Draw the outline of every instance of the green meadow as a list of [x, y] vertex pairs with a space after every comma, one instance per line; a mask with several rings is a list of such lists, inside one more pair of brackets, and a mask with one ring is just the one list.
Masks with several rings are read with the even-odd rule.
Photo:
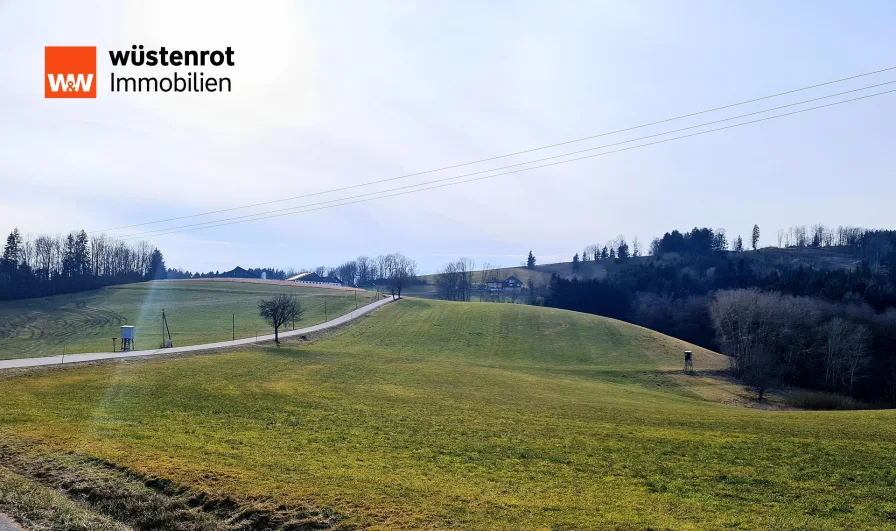
[[[158, 281], [107, 287], [98, 290], [51, 297], [0, 302], [0, 359], [9, 359], [58, 355], [64, 353], [103, 352], [112, 351], [112, 337], [120, 337], [120, 325], [135, 325], [137, 349], [157, 349], [162, 343], [162, 311], [165, 310], [173, 343], [178, 346], [230, 340], [234, 331], [237, 339], [272, 333], [271, 328], [258, 316], [257, 303], [261, 298], [284, 292], [297, 295], [305, 312], [300, 322], [296, 322], [296, 328], [316, 324], [354, 309], [356, 296], [354, 292], [321, 288], [200, 280]], [[370, 302], [372, 294], [357, 293], [358, 304]]]
[[680, 366], [685, 343], [630, 324], [585, 314], [519, 305], [455, 303], [409, 299], [388, 306], [328, 337], [223, 353], [6, 373], [0, 383], [0, 440], [99, 459], [143, 476], [161, 478], [205, 496], [230, 499], [241, 505], [310, 508], [334, 517], [325, 525], [338, 529], [555, 529], [896, 529], [896, 413], [890, 411], [768, 411], [707, 401], [697, 384], [727, 364], [723, 356], [694, 347], [697, 376], [682, 375]]

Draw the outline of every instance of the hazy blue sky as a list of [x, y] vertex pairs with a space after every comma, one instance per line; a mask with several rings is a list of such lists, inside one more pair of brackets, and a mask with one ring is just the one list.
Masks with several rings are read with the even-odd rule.
[[[42, 2], [0, 1], [0, 182], [0, 231], [57, 232], [83, 228], [89, 231], [315, 192], [450, 165], [595, 134], [896, 65], [896, 2], [723, 1], [691, 2], [244, 2]], [[670, 229], [709, 225], [746, 238], [755, 222], [762, 227], [764, 244], [774, 244], [776, 228], [817, 222], [893, 228], [896, 224], [894, 161], [896, 93], [846, 105], [627, 152], [417, 194], [232, 226], [147, 238], [162, 249], [169, 265], [201, 270], [259, 266], [302, 267], [399, 250], [416, 259], [426, 272], [459, 255], [503, 265], [519, 264], [531, 247], [541, 261], [567, 260], [586, 245], [623, 235], [645, 241]], [[115, 94], [108, 92], [108, 49], [127, 49], [132, 44], [177, 49], [233, 47], [237, 67], [213, 71], [233, 79], [233, 94]], [[43, 99], [43, 47], [47, 45], [97, 45], [99, 93], [96, 101]], [[896, 71], [670, 124], [490, 163], [391, 183], [398, 186], [582, 149], [896, 79]], [[269, 206], [281, 208], [340, 197], [333, 194]], [[111, 232], [117, 236], [178, 224], [173, 223]]]

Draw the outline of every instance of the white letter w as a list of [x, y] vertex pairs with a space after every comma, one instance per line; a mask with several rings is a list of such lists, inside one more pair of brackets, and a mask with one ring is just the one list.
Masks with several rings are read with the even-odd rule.
[[54, 79], [54, 74], [47, 74], [52, 92], [57, 92], [61, 89], [64, 93], [70, 89], [76, 91], [89, 92], [92, 84], [93, 74], [88, 74], [85, 80], [84, 74], [78, 74], [77, 78], [72, 74], [62, 75], [64, 74], [57, 74]]

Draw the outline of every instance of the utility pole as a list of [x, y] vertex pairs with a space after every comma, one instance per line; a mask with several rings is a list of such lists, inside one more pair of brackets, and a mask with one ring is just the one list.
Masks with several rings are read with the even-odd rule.
[[[162, 315], [162, 341], [161, 348], [168, 348], [170, 342], [173, 347], [173, 343], [171, 343], [171, 338], [170, 329], [168, 326], [167, 319], [163, 308]], [[168, 342], [165, 338], [167, 332]]]

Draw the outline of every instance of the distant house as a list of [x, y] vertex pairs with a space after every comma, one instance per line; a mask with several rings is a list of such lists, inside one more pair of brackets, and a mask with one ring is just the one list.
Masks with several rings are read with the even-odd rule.
[[522, 288], [523, 282], [516, 277], [512, 275], [503, 281], [504, 285], [507, 289], [517, 289]]
[[504, 286], [503, 281], [495, 279], [490, 279], [486, 284], [488, 291], [502, 291]]
[[503, 280], [491, 279], [485, 284], [488, 291], [492, 292], [508, 290], [521, 289], [523, 284], [516, 276], [511, 276]]
[[306, 272], [290, 277], [285, 280], [289, 281], [304, 284], [335, 286], [342, 286], [343, 284], [338, 278], [332, 277], [324, 277], [312, 272]]

